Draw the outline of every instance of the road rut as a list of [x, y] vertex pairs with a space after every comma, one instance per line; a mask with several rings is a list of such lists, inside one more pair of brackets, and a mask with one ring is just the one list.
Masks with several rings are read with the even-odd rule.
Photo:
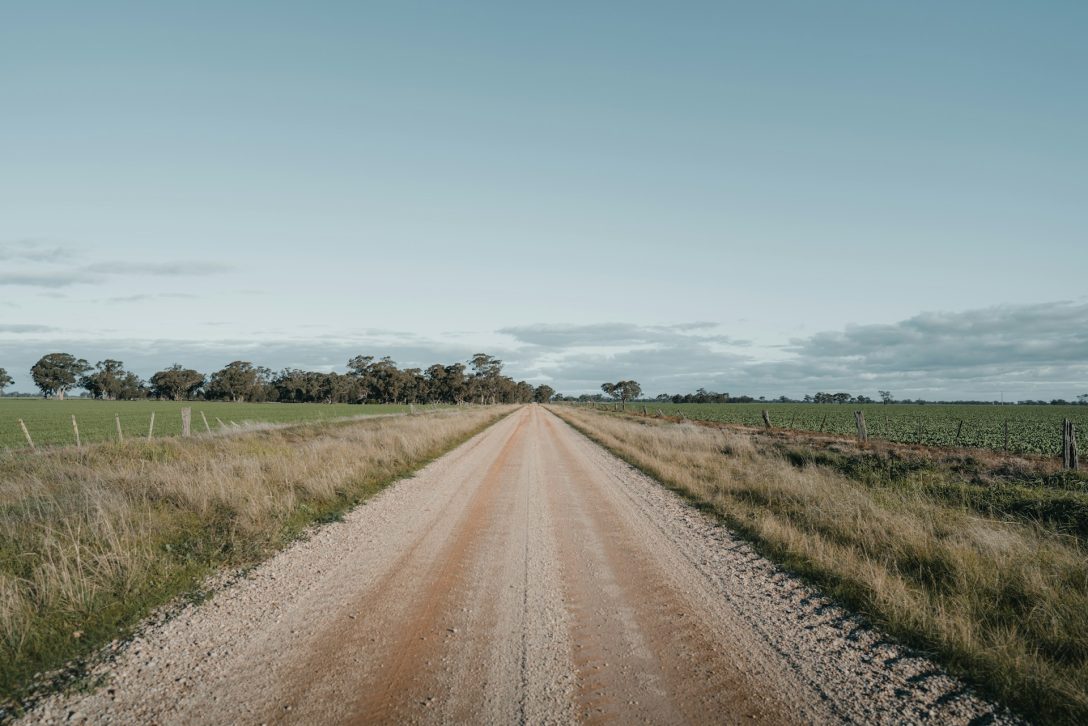
[[759, 556], [704, 515], [596, 446], [540, 406], [526, 406], [428, 467], [221, 590], [209, 602], [152, 625], [101, 670], [107, 684], [94, 692], [48, 699], [26, 721], [117, 723], [661, 723], [990, 722], [1009, 718], [923, 658], [889, 642]]

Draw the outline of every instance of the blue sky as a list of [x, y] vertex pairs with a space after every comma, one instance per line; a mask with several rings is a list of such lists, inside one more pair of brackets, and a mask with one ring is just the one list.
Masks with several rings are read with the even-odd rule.
[[56, 348], [93, 360], [116, 356], [144, 375], [176, 361], [208, 370], [240, 357], [267, 365], [336, 369], [355, 353], [389, 354], [404, 365], [456, 360], [482, 349], [505, 358], [510, 374], [573, 392], [596, 389], [600, 380], [634, 376], [651, 392], [706, 388], [768, 395], [891, 388], [902, 397], [1067, 397], [1088, 391], [1087, 203], [1088, 195], [1088, 5], [1081, 3], [552, 3], [535, 7], [511, 3], [42, 3], [5, 7], [0, 36], [0, 362], [27, 391], [29, 364]]

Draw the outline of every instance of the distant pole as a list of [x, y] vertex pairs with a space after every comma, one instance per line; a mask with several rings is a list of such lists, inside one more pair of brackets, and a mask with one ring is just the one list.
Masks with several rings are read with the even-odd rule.
[[123, 434], [119, 414], [115, 414], [115, 419], [116, 429], [118, 437], [118, 442], [123, 442]]
[[152, 441], [155, 419], [155, 413], [153, 410], [150, 415], [150, 420], [147, 438], [148, 442]]
[[963, 427], [963, 419], [959, 420], [955, 437], [954, 446], [958, 446], [959, 445]]
[[31, 450], [35, 450], [35, 446], [30, 434], [23, 420], [18, 418], [18, 422], [23, 432], [26, 439]]
[[77, 449], [81, 449], [81, 441], [76, 416], [73, 414], [71, 417], [75, 438]]
[[772, 427], [771, 421], [769, 416], [769, 412], [764, 408], [761, 412], [763, 421], [767, 429], [771, 429]]

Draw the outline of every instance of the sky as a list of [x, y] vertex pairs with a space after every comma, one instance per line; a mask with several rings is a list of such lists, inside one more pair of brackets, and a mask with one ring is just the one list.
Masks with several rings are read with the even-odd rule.
[[115, 357], [144, 377], [175, 362], [209, 372], [237, 358], [268, 366], [340, 371], [353, 354], [389, 355], [403, 366], [459, 361], [481, 350], [504, 359], [507, 374], [571, 394], [597, 390], [602, 381], [634, 377], [647, 393], [711, 390], [772, 396], [843, 390], [872, 396], [886, 388], [901, 398], [1071, 398], [1088, 390], [1088, 12], [1083, 2], [553, 2], [254, 2], [122, 3], [9, 3], [0, 22], [0, 362], [22, 391], [33, 390], [28, 368], [44, 353], [63, 350], [92, 361]]

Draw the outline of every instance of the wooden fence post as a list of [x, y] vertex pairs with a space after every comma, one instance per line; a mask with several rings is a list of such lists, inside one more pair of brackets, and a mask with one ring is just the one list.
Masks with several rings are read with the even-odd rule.
[[868, 437], [864, 416], [864, 411], [858, 410], [854, 412], [858, 438], [862, 442], [866, 442]]
[[771, 422], [768, 411], [764, 408], [761, 412], [762, 418], [766, 428], [770, 429], [773, 428]]
[[211, 429], [205, 414], [204, 413], [202, 409], [200, 412], [204, 423], [206, 428], [206, 432], [210, 434], [211, 433]]
[[1079, 465], [1076, 438], [1075, 424], [1068, 418], [1063, 421], [1063, 435], [1062, 448], [1063, 468], [1071, 470], [1077, 470]]
[[187, 437], [191, 436], [191, 407], [185, 407], [181, 409], [182, 429], [182, 436]]
[[115, 414], [115, 419], [116, 429], [118, 437], [118, 442], [123, 442], [123, 434], [119, 414]]
[[32, 439], [30, 434], [23, 420], [20, 418], [18, 421], [26, 439], [31, 450], [35, 450], [35, 446]]
[[1064, 418], [1066, 419], [1062, 419], [1062, 468], [1066, 469], [1070, 468], [1070, 419]]
[[71, 417], [77, 448], [77, 449], [81, 449], [81, 442], [76, 416], [73, 414]]
[[1004, 452], [1007, 453], [1009, 446], [1009, 438], [1008, 421], [1009, 420], [1005, 419], [1004, 424]]
[[1076, 435], [1076, 431], [1074, 422], [1070, 421], [1069, 426], [1070, 469], [1077, 470], [1079, 465], [1078, 456]]
[[148, 433], [147, 438], [148, 442], [152, 441], [155, 419], [155, 413], [153, 410], [150, 415], [150, 420]]
[[958, 423], [957, 429], [954, 441], [954, 446], [958, 446], [960, 441], [964, 421], [961, 419]]

